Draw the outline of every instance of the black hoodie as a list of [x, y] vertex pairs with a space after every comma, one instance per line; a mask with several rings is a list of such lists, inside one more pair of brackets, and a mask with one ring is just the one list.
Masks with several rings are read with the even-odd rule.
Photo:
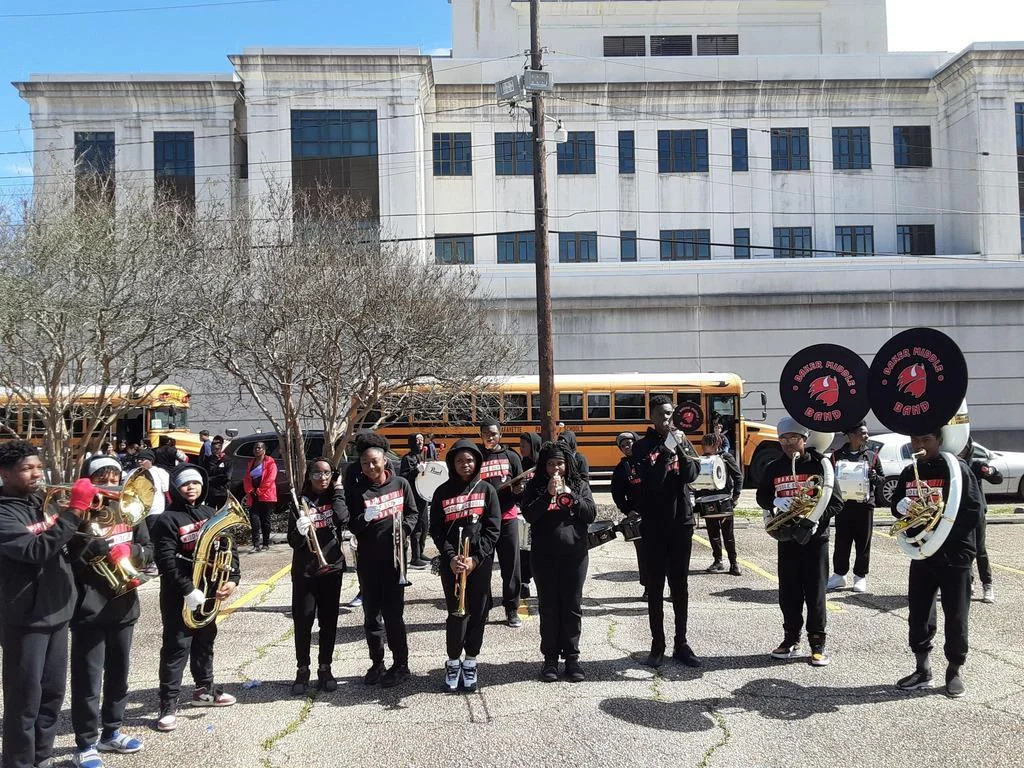
[[[381, 485], [374, 485], [360, 469], [359, 463], [355, 462], [352, 469], [347, 473], [344, 489], [346, 507], [349, 512], [349, 528], [358, 541], [360, 569], [372, 560], [383, 563], [393, 555], [393, 517], [401, 515], [406, 537], [411, 536], [418, 518], [418, 508], [415, 494], [407, 480], [395, 473], [390, 463], [385, 471], [385, 482]], [[372, 507], [379, 513], [374, 520], [366, 521], [365, 514], [367, 509]]]
[[[779, 496], [790, 496], [795, 493], [794, 482], [803, 482], [813, 475], [821, 475], [824, 462], [829, 461], [813, 448], [807, 448], [795, 464], [796, 472], [794, 477], [792, 460], [784, 454], [767, 465], [757, 490], [756, 496], [758, 505], [765, 510], [771, 510], [774, 505], [774, 499]], [[831, 518], [842, 510], [844, 503], [838, 484], [834, 484], [831, 498], [819, 520], [814, 534], [808, 538], [808, 542], [828, 541], [829, 536], [829, 525]], [[797, 536], [798, 543], [805, 543]]]
[[[341, 565], [339, 570], [344, 571], [346, 565], [340, 543], [340, 532], [349, 524], [349, 515], [342, 489], [336, 487], [337, 473], [332, 476], [330, 485], [321, 494], [315, 494], [309, 486], [308, 480], [302, 490], [302, 498], [305, 498], [311, 507], [310, 514], [321, 550], [327, 563]], [[320, 565], [318, 558], [310, 548], [308, 538], [299, 534], [296, 525], [296, 518], [294, 514], [289, 516], [288, 541], [293, 550], [292, 578], [313, 576]], [[325, 458], [315, 459], [311, 464], [317, 461], [329, 463]]]
[[[483, 458], [483, 463], [480, 469], [480, 477], [496, 489], [508, 480], [522, 474], [523, 468], [521, 459], [517, 452], [500, 444], [497, 450], [490, 450], [482, 446], [477, 447]], [[503, 520], [518, 517], [518, 503], [522, 495], [514, 493], [509, 486], [497, 492]]]
[[589, 463], [583, 454], [579, 451], [577, 438], [575, 433], [570, 430], [564, 430], [557, 439], [570, 448], [574, 457], [580, 477], [585, 481], [589, 483]]
[[531, 446], [531, 451], [530, 456], [523, 455], [521, 459], [522, 466], [524, 471], [533, 468], [536, 464], [536, 460], [543, 442], [541, 437], [538, 433], [532, 432], [525, 432], [520, 437], [525, 437], [529, 442]]
[[646, 433], [633, 447], [632, 461], [640, 480], [637, 495], [632, 499], [641, 515], [646, 533], [669, 529], [672, 525], [689, 526], [695, 525], [692, 506], [687, 488], [699, 475], [700, 465], [678, 446], [672, 451], [665, 446], [665, 439], [653, 427], [649, 427]]
[[[527, 485], [523, 495], [523, 515], [531, 525], [531, 554], [548, 557], [567, 556], [581, 556], [587, 553], [588, 545], [587, 536], [588, 526], [596, 519], [596, 506], [588, 483], [577, 476], [567, 476], [566, 483], [571, 496], [571, 505], [567, 508], [558, 505], [548, 493], [549, 477], [544, 466], [538, 464], [535, 474]], [[567, 445], [554, 443], [555, 449], [560, 450], [566, 462], [572, 461], [572, 454]], [[545, 463], [550, 456], [542, 455], [537, 457]]]
[[[158, 516], [151, 529], [155, 559], [159, 569], [161, 580], [161, 591], [172, 588], [183, 598], [196, 589], [192, 576], [193, 566], [192, 557], [204, 523], [218, 512], [204, 503], [208, 490], [208, 479], [204, 469], [193, 464], [181, 464], [170, 471], [170, 501], [163, 513]], [[203, 480], [203, 491], [196, 504], [189, 504], [178, 491], [177, 478], [183, 471], [198, 471]], [[232, 549], [231, 581], [238, 585], [240, 578], [240, 571], [237, 544]]]
[[[114, 598], [106, 579], [83, 557], [88, 538], [78, 537], [68, 544], [68, 548], [79, 592], [77, 607], [72, 621], [72, 625], [115, 626], [137, 622], [140, 616], [140, 602], [136, 589]], [[105, 532], [105, 538], [109, 547], [124, 543], [131, 544], [131, 564], [140, 571], [153, 561], [153, 548], [148, 527], [145, 519], [133, 528], [126, 524], [116, 524]], [[110, 565], [109, 559], [104, 560]]]
[[[498, 493], [491, 484], [481, 479], [479, 471], [483, 458], [481, 450], [468, 439], [460, 439], [447, 451], [446, 460], [449, 471], [449, 479], [438, 488], [433, 497], [430, 513], [430, 535], [441, 556], [442, 566], [446, 568], [453, 558], [460, 554], [459, 548], [463, 533], [469, 527], [471, 555], [478, 564], [492, 557], [501, 530], [501, 512]], [[472, 451], [477, 463], [477, 472], [467, 483], [459, 478], [454, 467], [455, 453], [462, 450]]]
[[44, 515], [40, 495], [25, 497], [0, 496], [0, 621], [3, 625], [39, 629], [57, 628], [71, 619], [76, 600], [76, 589], [65, 545], [72, 539], [80, 524], [79, 518], [68, 509], [51, 516]]

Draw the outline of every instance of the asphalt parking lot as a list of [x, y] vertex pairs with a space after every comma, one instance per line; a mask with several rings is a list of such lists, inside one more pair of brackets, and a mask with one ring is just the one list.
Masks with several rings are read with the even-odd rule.
[[[524, 627], [515, 630], [497, 622], [488, 626], [480, 661], [480, 691], [470, 695], [441, 693], [440, 678], [445, 654], [439, 582], [429, 571], [412, 572], [405, 613], [410, 633], [412, 678], [399, 689], [364, 688], [360, 679], [368, 664], [360, 610], [343, 609], [334, 669], [340, 684], [336, 693], [294, 698], [288, 693], [295, 667], [290, 615], [289, 548], [282, 543], [259, 555], [242, 555], [243, 583], [229, 614], [223, 617], [216, 646], [217, 681], [239, 698], [232, 709], [181, 710], [176, 733], [154, 732], [160, 627], [155, 582], [142, 588], [143, 616], [136, 630], [127, 729], [145, 739], [145, 750], [138, 755], [107, 757], [109, 766], [498, 766], [719, 766], [759, 768], [801, 766], [1021, 766], [1024, 747], [1024, 662], [1021, 611], [1024, 600], [1024, 525], [992, 524], [987, 540], [996, 569], [996, 604], [971, 603], [971, 653], [963, 672], [969, 694], [956, 702], [935, 690], [908, 694], [895, 690], [894, 681], [912, 669], [913, 659], [906, 645], [906, 557], [876, 528], [869, 594], [833, 593], [828, 604], [830, 667], [812, 669], [805, 660], [773, 661], [767, 655], [781, 638], [781, 616], [776, 601], [774, 543], [754, 521], [736, 532], [744, 575], [705, 574], [711, 556], [701, 530], [695, 540], [690, 585], [690, 642], [704, 666], [692, 670], [669, 661], [656, 675], [638, 663], [650, 645], [645, 604], [639, 600], [633, 547], [620, 539], [592, 551], [585, 597], [582, 649], [587, 680], [581, 684], [539, 682], [539, 640], [535, 601], [527, 600]], [[57, 754], [70, 763], [72, 739], [65, 708]], [[355, 594], [354, 577], [346, 575], [343, 602]], [[937, 652], [932, 658], [939, 678], [945, 662]]]

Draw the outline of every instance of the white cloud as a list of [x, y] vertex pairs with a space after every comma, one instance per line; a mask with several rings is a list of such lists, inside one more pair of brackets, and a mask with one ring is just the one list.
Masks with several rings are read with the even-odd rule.
[[438, 47], [440, 48], [430, 48], [424, 51], [424, 55], [438, 57], [450, 57], [452, 50], [449, 46], [444, 48]]

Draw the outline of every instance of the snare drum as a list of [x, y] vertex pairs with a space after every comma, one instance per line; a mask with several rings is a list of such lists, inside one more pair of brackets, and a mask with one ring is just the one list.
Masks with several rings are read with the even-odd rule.
[[734, 512], [730, 494], [715, 494], [696, 499], [696, 507], [699, 515], [706, 520], [709, 519], [720, 519], [726, 517], [732, 516]]
[[518, 530], [519, 549], [529, 551], [531, 548], [531, 527], [524, 517], [520, 515], [516, 518]]
[[636, 515], [631, 515], [624, 518], [615, 525], [615, 530], [623, 535], [626, 542], [641, 539], [640, 518]]
[[427, 461], [418, 466], [425, 467], [417, 476], [415, 480], [415, 489], [418, 495], [426, 501], [431, 502], [434, 493], [448, 478], [448, 468], [446, 463], [442, 461]]
[[589, 550], [609, 542], [615, 539], [615, 532], [613, 523], [609, 521], [599, 521], [589, 525], [587, 537]]
[[869, 466], [864, 462], [858, 462], [843, 460], [836, 461], [835, 477], [843, 498], [845, 501], [868, 502], [870, 495]]
[[727, 479], [724, 461], [719, 455], [700, 457], [700, 473], [696, 480], [692, 483], [692, 487], [697, 490], [721, 490], [725, 488]]

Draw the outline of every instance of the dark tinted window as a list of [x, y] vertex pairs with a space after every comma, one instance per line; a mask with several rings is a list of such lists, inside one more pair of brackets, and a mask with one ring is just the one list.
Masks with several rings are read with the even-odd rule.
[[634, 393], [630, 392], [616, 392], [614, 396], [615, 410], [614, 415], [616, 420], [642, 422], [645, 420], [646, 414], [645, 394], [641, 392]]
[[559, 393], [558, 397], [559, 411], [559, 419], [563, 421], [576, 420], [578, 421], [583, 419], [583, 393]]

